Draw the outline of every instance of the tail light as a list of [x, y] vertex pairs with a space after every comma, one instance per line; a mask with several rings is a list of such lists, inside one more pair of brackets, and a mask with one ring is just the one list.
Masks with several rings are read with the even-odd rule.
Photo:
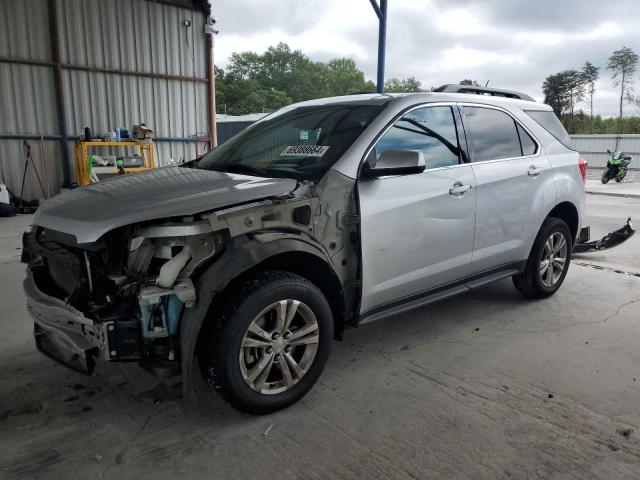
[[588, 163], [581, 157], [579, 157], [578, 164], [583, 181], [584, 182], [586, 182], [587, 178]]

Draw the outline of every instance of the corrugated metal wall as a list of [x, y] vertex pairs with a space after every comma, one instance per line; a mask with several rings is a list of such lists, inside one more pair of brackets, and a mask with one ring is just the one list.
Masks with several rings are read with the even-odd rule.
[[640, 169], [640, 135], [636, 134], [621, 134], [616, 147], [616, 141], [617, 135], [613, 134], [602, 134], [600, 135], [571, 135], [577, 150], [581, 153], [584, 159], [588, 162], [590, 166], [600, 168], [605, 167], [608, 159], [607, 149], [614, 151], [618, 150], [633, 156], [633, 160], [630, 165], [630, 168]]
[[[87, 125], [100, 134], [117, 127], [130, 128], [132, 124], [144, 122], [156, 131], [156, 156], [162, 165], [170, 159], [192, 159], [195, 155], [195, 142], [174, 140], [207, 134], [208, 128], [206, 70], [206, 37], [203, 30], [205, 18], [202, 12], [144, 0], [59, 0], [58, 25], [60, 37], [60, 59], [63, 64], [198, 78], [198, 82], [69, 69], [62, 69], [68, 136], [78, 136]], [[0, 63], [0, 134], [59, 135], [55, 101], [53, 67]], [[51, 52], [47, 5], [47, 0], [0, 0], [0, 57], [6, 57], [51, 62]], [[7, 184], [15, 193], [19, 193], [24, 163], [22, 140], [0, 139], [0, 182]], [[47, 163], [47, 184], [55, 193], [62, 182], [61, 149], [57, 140], [44, 140]], [[42, 197], [31, 170], [27, 178], [26, 199]], [[39, 140], [29, 140], [38, 168], [42, 165]], [[184, 19], [192, 23], [188, 29], [183, 24]], [[206, 148], [205, 143], [199, 143], [199, 152]]]
[[[21, 134], [46, 134], [55, 135], [59, 134], [56, 116], [52, 68], [40, 66], [5, 64], [0, 64], [0, 133]], [[46, 61], [50, 61], [49, 29], [46, 0], [17, 1], [0, 0], [0, 56]], [[0, 140], [0, 180], [18, 193], [20, 189], [24, 166], [24, 148], [21, 140]], [[62, 181], [62, 171], [59, 159], [61, 155], [59, 142], [47, 140], [43, 142], [48, 162], [46, 181], [49, 189], [55, 191]], [[29, 171], [25, 188], [25, 198], [35, 198], [40, 196], [33, 172]], [[40, 143], [31, 141], [32, 151], [38, 169], [42, 172], [43, 166]]]

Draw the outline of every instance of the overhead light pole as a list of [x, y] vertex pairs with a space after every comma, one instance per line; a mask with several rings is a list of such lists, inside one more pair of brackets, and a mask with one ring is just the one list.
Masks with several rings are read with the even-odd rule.
[[377, 75], [377, 93], [384, 93], [384, 76], [385, 60], [386, 38], [387, 12], [387, 0], [379, 0], [379, 5], [376, 0], [369, 0], [379, 20], [378, 56]]

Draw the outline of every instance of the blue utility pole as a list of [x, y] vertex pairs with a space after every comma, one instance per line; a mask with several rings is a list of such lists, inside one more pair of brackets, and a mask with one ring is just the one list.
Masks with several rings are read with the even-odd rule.
[[387, 10], [387, 0], [380, 0], [379, 6], [376, 0], [369, 0], [379, 20], [378, 58], [377, 75], [377, 93], [384, 93], [384, 76], [385, 60], [386, 38]]

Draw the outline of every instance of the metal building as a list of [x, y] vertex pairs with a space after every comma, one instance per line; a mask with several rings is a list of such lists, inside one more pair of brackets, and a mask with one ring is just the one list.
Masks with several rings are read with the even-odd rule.
[[[98, 133], [143, 122], [155, 130], [157, 159], [163, 164], [170, 159], [189, 159], [208, 148], [203, 137], [209, 137], [214, 103], [212, 52], [212, 35], [204, 32], [210, 8], [208, 0], [0, 0], [0, 180], [18, 194], [24, 169], [24, 139], [30, 143], [33, 156], [42, 176], [46, 170], [46, 181], [51, 192], [56, 193], [64, 181], [73, 181], [73, 142], [87, 125]], [[32, 171], [27, 176], [25, 199], [42, 197]], [[43, 138], [44, 154], [40, 151]]]

